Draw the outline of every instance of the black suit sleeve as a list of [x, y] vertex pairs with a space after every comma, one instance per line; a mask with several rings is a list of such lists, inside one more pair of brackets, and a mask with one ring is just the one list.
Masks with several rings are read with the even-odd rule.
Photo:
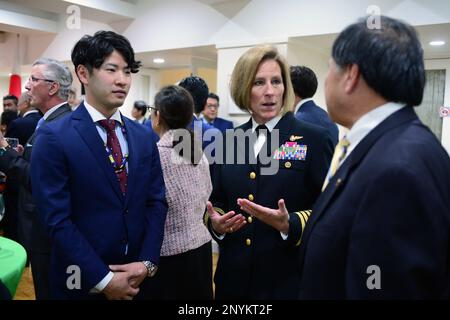
[[31, 185], [29, 167], [29, 161], [25, 160], [20, 154], [13, 149], [8, 149], [0, 155], [0, 171], [2, 171], [7, 175], [7, 179], [13, 179], [16, 181], [28, 191], [31, 192]]
[[441, 190], [441, 194], [430, 194], [430, 190], [438, 190], [433, 178], [417, 174], [416, 168], [408, 168], [404, 165], [384, 169], [364, 191], [359, 208], [354, 208], [356, 217], [351, 229], [346, 264], [346, 275], [345, 279], [346, 299], [423, 299], [436, 298], [432, 293], [443, 292], [448, 284], [440, 280], [447, 277], [449, 271], [444, 268], [448, 263], [448, 221], [446, 217], [448, 210], [448, 197], [443, 197], [447, 190]]
[[[320, 195], [324, 180], [328, 171], [333, 153], [333, 143], [329, 134], [324, 132], [325, 133], [317, 135], [316, 140], [316, 147], [313, 158], [308, 169], [308, 176], [307, 180], [310, 187], [314, 194], [314, 199], [317, 199]], [[308, 210], [293, 212], [289, 214], [289, 231], [288, 238], [285, 242], [286, 245], [293, 246], [300, 246], [302, 235], [310, 215], [312, 214], [312, 207]]]
[[[214, 166], [214, 170], [211, 171], [213, 188], [210, 198], [210, 201], [217, 212], [222, 215], [228, 212], [228, 208], [229, 208], [225, 193], [222, 187], [221, 171], [221, 165], [215, 164]], [[221, 240], [216, 235], [213, 231], [209, 215], [207, 211], [205, 211], [204, 216], [204, 223], [211, 235], [215, 241], [220, 242]]]
[[310, 167], [308, 172], [309, 176], [308, 180], [311, 184], [311, 187], [316, 195], [315, 198], [317, 199], [321, 192], [322, 187], [330, 165], [334, 150], [333, 143], [332, 139], [328, 133], [319, 136], [316, 152], [314, 156], [314, 161], [311, 162]]
[[16, 138], [20, 140], [20, 131], [18, 126], [17, 125], [16, 121], [12, 121], [8, 127], [5, 137], [7, 137]]

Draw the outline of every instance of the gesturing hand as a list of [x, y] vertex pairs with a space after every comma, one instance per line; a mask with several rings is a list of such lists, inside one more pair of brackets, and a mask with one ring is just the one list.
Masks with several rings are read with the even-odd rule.
[[208, 201], [207, 204], [207, 211], [210, 217], [212, 226], [216, 233], [221, 235], [225, 233], [232, 233], [242, 228], [246, 224], [246, 220], [242, 214], [237, 214], [233, 211], [230, 211], [223, 215], [221, 215], [213, 208], [212, 203]]
[[289, 214], [283, 199], [278, 200], [278, 209], [273, 209], [262, 206], [250, 201], [246, 199], [238, 199], [237, 202], [241, 209], [242, 210], [256, 217], [263, 222], [271, 226], [277, 230], [286, 234], [288, 233], [289, 229]]

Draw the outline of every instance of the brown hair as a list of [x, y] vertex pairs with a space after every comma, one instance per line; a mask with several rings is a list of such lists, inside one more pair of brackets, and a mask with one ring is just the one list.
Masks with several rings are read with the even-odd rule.
[[285, 59], [281, 56], [276, 48], [268, 45], [254, 47], [245, 52], [239, 59], [232, 73], [230, 85], [230, 92], [233, 99], [236, 104], [241, 110], [250, 111], [251, 103], [251, 91], [258, 68], [263, 61], [270, 60], [275, 60], [279, 65], [281, 70], [283, 83], [285, 89], [283, 95], [282, 115], [289, 111], [290, 111], [294, 103], [294, 93], [290, 77], [289, 67]]

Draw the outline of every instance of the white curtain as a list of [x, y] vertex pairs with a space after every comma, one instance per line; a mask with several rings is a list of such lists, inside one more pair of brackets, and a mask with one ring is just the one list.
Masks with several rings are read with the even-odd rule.
[[442, 119], [439, 115], [439, 108], [443, 105], [444, 101], [445, 78], [446, 74], [446, 70], [426, 70], [426, 83], [423, 100], [421, 105], [415, 108], [416, 112], [423, 123], [428, 126], [437, 137], [439, 141], [441, 141], [442, 131]]

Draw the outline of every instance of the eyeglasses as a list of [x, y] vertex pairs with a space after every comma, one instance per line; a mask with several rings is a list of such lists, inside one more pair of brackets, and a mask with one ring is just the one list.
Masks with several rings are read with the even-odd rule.
[[36, 83], [41, 80], [42, 81], [51, 82], [55, 82], [54, 80], [42, 78], [38, 78], [33, 76], [30, 76], [28, 80], [28, 82]]
[[218, 109], [219, 105], [213, 104], [207, 104], [206, 107], [210, 109]]
[[153, 106], [148, 106], [146, 107], [150, 110], [156, 111], [155, 112], [159, 110], [155, 107]]

